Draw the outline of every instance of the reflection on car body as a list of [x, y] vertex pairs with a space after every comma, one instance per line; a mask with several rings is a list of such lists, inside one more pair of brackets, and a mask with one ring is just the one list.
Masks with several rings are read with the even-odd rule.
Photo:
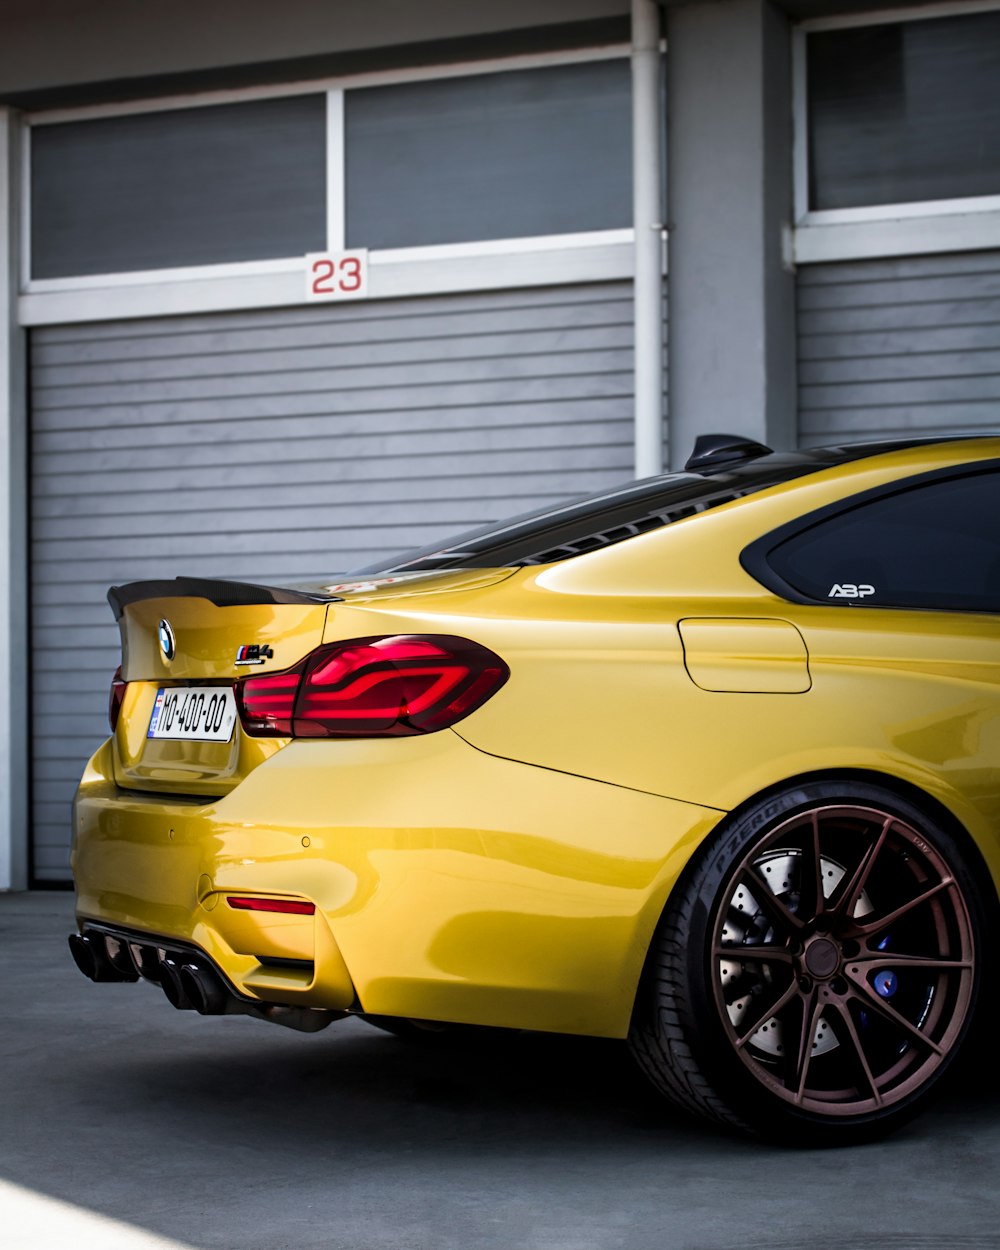
[[[155, 981], [175, 1007], [260, 1017], [312, 1031], [349, 1012], [399, 1030], [429, 1022], [627, 1037], [643, 1071], [674, 1103], [734, 1127], [784, 1139], [848, 1142], [888, 1131], [920, 1110], [963, 1047], [973, 1019], [997, 901], [1000, 553], [1000, 438], [929, 440], [783, 453], [719, 435], [698, 448], [687, 470], [545, 509], [323, 584], [281, 588], [183, 578], [111, 589], [125, 657], [111, 689], [111, 736], [88, 764], [75, 802], [76, 962], [95, 981]], [[164, 699], [178, 715], [163, 729]]]

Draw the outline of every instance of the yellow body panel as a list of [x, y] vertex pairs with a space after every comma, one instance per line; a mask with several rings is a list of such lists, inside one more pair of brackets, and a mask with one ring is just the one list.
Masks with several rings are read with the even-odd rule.
[[774, 619], [718, 616], [703, 618], [689, 618], [677, 622], [684, 649], [685, 668], [694, 684], [707, 692], [804, 694], [811, 686], [807, 651], [801, 635], [791, 622]]
[[[863, 773], [928, 794], [950, 811], [976, 841], [996, 885], [1000, 878], [1000, 653], [995, 616], [787, 603], [755, 581], [738, 563], [744, 546], [806, 511], [918, 471], [1000, 454], [1000, 442], [984, 441], [913, 448], [827, 471], [557, 564], [404, 588], [351, 594], [328, 606], [244, 610], [272, 613], [276, 672], [320, 642], [398, 633], [455, 634], [495, 650], [512, 670], [506, 686], [453, 729], [411, 738], [294, 741], [236, 738], [231, 744], [143, 743], [152, 698], [164, 675], [144, 648], [161, 609], [156, 603], [135, 606], [126, 672], [133, 680], [117, 735], [94, 756], [77, 794], [75, 862], [79, 916], [195, 943], [205, 949], [240, 991], [252, 997], [418, 1018], [624, 1036], [648, 944], [671, 889], [691, 855], [724, 815], [770, 787], [810, 774]], [[185, 679], [230, 679], [209, 658], [266, 636], [244, 618], [225, 622], [209, 612], [215, 635], [185, 669]], [[237, 917], [224, 901], [227, 892], [272, 894], [314, 901], [315, 920]], [[254, 955], [311, 961], [311, 972], [266, 967]], [[170, 602], [178, 634], [205, 615], [204, 602], [181, 620]]]
[[[192, 795], [217, 795], [231, 789], [281, 746], [276, 740], [253, 738], [237, 733], [230, 742], [185, 742], [145, 738], [158, 688], [186, 682], [229, 684], [249, 671], [235, 665], [236, 649], [246, 643], [269, 644], [274, 654], [267, 668], [273, 672], [292, 666], [322, 641], [327, 605], [256, 605], [217, 607], [198, 597], [171, 598], [166, 605], [154, 600], [127, 605], [120, 620], [123, 677], [130, 682], [115, 735], [115, 777], [122, 786], [147, 790], [178, 789]], [[159, 620], [165, 613], [182, 645], [173, 661], [166, 661], [157, 644]]]
[[[225, 893], [290, 895], [317, 903], [316, 933], [326, 927], [333, 941], [315, 952], [317, 982], [284, 987], [282, 1001], [342, 1008], [353, 996], [328, 993], [329, 963], [346, 966], [365, 1012], [615, 1036], [625, 1033], [646, 947], [670, 888], [691, 851], [721, 817], [719, 812], [490, 757], [445, 731], [422, 738], [355, 741], [293, 743], [260, 766], [232, 794], [204, 807], [123, 793], [113, 783], [111, 751], [107, 744], [92, 760], [77, 795], [74, 863], [80, 916], [197, 944], [209, 953], [241, 993], [274, 999], [274, 982], [252, 955], [278, 953], [274, 944], [308, 932], [301, 920], [254, 935], [246, 913], [233, 913], [224, 902]], [[297, 957], [312, 958], [306, 943]]]

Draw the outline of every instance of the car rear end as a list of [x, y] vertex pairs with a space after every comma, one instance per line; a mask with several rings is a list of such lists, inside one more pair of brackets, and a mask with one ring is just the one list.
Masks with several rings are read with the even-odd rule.
[[[345, 603], [345, 597], [368, 603], [384, 583], [351, 583], [345, 596], [208, 582], [137, 583], [109, 593], [121, 630], [122, 665], [113, 678], [109, 701], [111, 736], [89, 762], [75, 799], [73, 864], [80, 931], [70, 942], [80, 969], [97, 981], [135, 980], [138, 975], [161, 984], [172, 1004], [213, 1013], [270, 1010], [277, 1003], [330, 1013], [361, 1005], [328, 918], [366, 905], [365, 843], [342, 828], [354, 818], [343, 780], [349, 775], [363, 797], [368, 776], [380, 787], [386, 768], [428, 767], [419, 739], [466, 716], [501, 687], [509, 674], [500, 658], [468, 639], [445, 634], [372, 634], [370, 615]], [[416, 579], [424, 594], [462, 591], [473, 595], [511, 575], [502, 571], [387, 579], [397, 598]], [[438, 735], [431, 754], [447, 775], [455, 750], [469, 751], [457, 738]], [[314, 1027], [310, 1015], [287, 1016], [281, 1022]]]

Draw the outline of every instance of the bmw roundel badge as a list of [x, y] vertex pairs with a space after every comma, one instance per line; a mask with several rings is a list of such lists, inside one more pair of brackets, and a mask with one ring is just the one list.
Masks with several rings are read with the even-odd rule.
[[165, 659], [169, 661], [173, 659], [175, 654], [175, 640], [173, 631], [169, 622], [165, 619], [161, 619], [158, 628], [158, 636], [160, 649]]

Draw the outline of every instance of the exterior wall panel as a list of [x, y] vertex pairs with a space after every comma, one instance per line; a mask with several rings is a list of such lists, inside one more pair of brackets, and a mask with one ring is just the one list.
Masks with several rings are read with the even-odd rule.
[[800, 405], [799, 426], [801, 444], [809, 446], [849, 439], [994, 432], [1000, 427], [1000, 250], [974, 253], [816, 265], [800, 268], [798, 275], [798, 370]]
[[610, 283], [385, 302], [44, 328], [32, 334], [32, 570], [34, 871], [40, 881], [68, 878], [69, 805], [84, 762], [106, 733], [104, 714], [109, 680], [118, 660], [118, 638], [104, 592], [112, 582], [187, 574], [279, 582], [327, 577], [478, 524], [629, 478], [633, 459], [631, 283]]

